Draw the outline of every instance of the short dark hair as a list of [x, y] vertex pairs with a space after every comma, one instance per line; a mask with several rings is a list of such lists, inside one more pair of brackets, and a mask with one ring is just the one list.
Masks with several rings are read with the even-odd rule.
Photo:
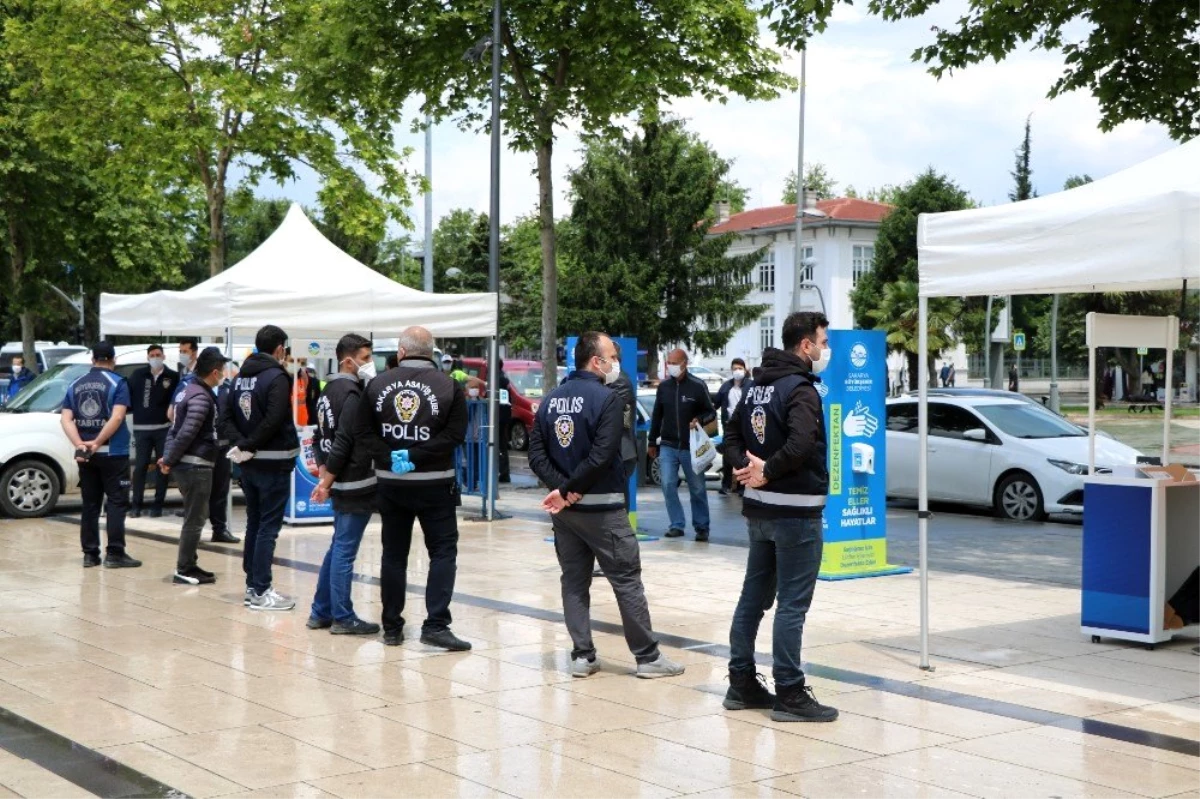
[[601, 356], [600, 347], [600, 341], [607, 334], [597, 331], [590, 331], [582, 334], [577, 342], [574, 352], [576, 370], [584, 368], [591, 358]]
[[195, 371], [196, 375], [202, 377], [212, 373], [215, 369], [222, 368], [229, 360], [216, 346], [209, 346], [200, 352], [197, 359], [197, 365]]
[[372, 348], [371, 341], [358, 334], [350, 333], [343, 336], [337, 343], [335, 353], [339, 363], [345, 358], [357, 354], [362, 348]]
[[266, 325], [257, 332], [255, 340], [255, 346], [259, 353], [270, 355], [279, 347], [285, 345], [288, 338], [287, 334], [280, 328], [274, 325]]
[[178, 341], [178, 346], [190, 345], [194, 349], [198, 349], [199, 339], [195, 337], [181, 337]]
[[147, 349], [147, 354], [148, 354], [156, 350], [163, 351], [162, 345], [158, 344], [150, 344]]
[[741, 365], [743, 367], [747, 366], [745, 362], [741, 357], [734, 357], [731, 362], [731, 366]]
[[785, 319], [782, 330], [782, 342], [784, 350], [791, 351], [797, 347], [803, 339], [814, 339], [820, 329], [829, 327], [829, 321], [823, 312], [802, 311], [792, 313]]

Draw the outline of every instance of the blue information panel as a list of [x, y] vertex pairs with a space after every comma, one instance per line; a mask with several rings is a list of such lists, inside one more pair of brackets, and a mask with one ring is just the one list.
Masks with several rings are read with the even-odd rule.
[[817, 389], [823, 398], [829, 451], [829, 494], [824, 519], [824, 547], [820, 575], [821, 579], [843, 579], [909, 572], [908, 568], [888, 566], [886, 558], [886, 443], [887, 349], [885, 335], [882, 331], [830, 330], [829, 335], [833, 357]]
[[311, 493], [318, 483], [316, 460], [313, 455], [314, 441], [316, 428], [312, 426], [297, 427], [297, 432], [300, 442], [300, 452], [295, 459], [291, 480], [291, 494], [284, 518], [289, 523], [320, 523], [333, 521], [332, 502], [314, 503], [311, 499]]

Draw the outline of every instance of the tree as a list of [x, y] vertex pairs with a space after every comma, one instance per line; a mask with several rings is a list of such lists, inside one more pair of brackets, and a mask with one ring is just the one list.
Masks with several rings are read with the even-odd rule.
[[[455, 293], [487, 292], [488, 284], [489, 254], [489, 227], [488, 216], [465, 209], [454, 209], [440, 220], [433, 234], [434, 260], [434, 292]], [[453, 277], [446, 274], [451, 268], [458, 270]]]
[[[585, 132], [609, 131], [619, 117], [649, 109], [670, 98], [698, 95], [711, 100], [734, 94], [750, 99], [770, 98], [796, 82], [779, 70], [780, 54], [759, 41], [757, 5], [747, 0], [699, 4], [692, 0], [662, 0], [651, 5], [631, 0], [591, 3], [510, 0], [505, 3], [502, 34], [503, 125], [516, 150], [535, 153], [542, 260], [542, 356], [546, 385], [554, 384], [558, 320], [558, 274], [552, 175], [554, 147], [558, 130], [569, 120], [578, 121]], [[482, 127], [490, 109], [490, 70], [480, 63], [490, 40], [492, 3], [481, 0], [446, 0], [436, 3], [407, 0], [328, 0], [321, 7], [323, 37], [314, 40], [318, 50], [307, 59], [315, 82], [324, 88], [370, 86], [391, 99], [396, 109], [415, 94], [423, 98], [421, 111], [440, 119], [453, 117], [466, 127]], [[476, 64], [462, 55], [471, 51]]]
[[902, 187], [891, 184], [885, 184], [879, 187], [869, 189], [864, 195], [860, 195], [853, 185], [847, 186], [844, 195], [849, 198], [863, 199], [870, 201], [892, 205], [896, 204], [896, 199]]
[[[24, 46], [63, 103], [76, 109], [72, 128], [138, 154], [142, 168], [185, 177], [203, 191], [207, 221], [209, 274], [214, 276], [225, 267], [228, 170], [238, 163], [248, 170], [251, 184], [266, 174], [280, 182], [294, 177], [295, 166], [302, 162], [322, 177], [321, 205], [338, 208], [340, 227], [354, 235], [380, 230], [386, 217], [403, 220], [409, 192], [393, 142], [392, 117], [377, 108], [374, 86], [363, 84], [333, 100], [311, 74], [297, 43], [322, 36], [318, 0], [176, 0], [171, 2], [136, 0], [33, 0], [48, 11], [16, 31]], [[356, 170], [369, 172], [378, 188], [372, 192]]]
[[1027, 117], [1025, 125], [1024, 136], [1022, 143], [1015, 152], [1016, 156], [1014, 170], [1010, 173], [1014, 180], [1014, 189], [1008, 194], [1010, 201], [1016, 202], [1030, 199], [1037, 196], [1037, 192], [1032, 185], [1031, 152], [1031, 118]]
[[1082, 175], [1072, 175], [1068, 177], [1064, 183], [1063, 190], [1069, 190], [1093, 182], [1093, 180], [1090, 175], [1084, 174]]
[[[951, 180], [930, 168], [896, 192], [894, 208], [882, 221], [876, 238], [873, 270], [861, 277], [851, 296], [856, 323], [867, 329], [881, 328], [896, 336], [891, 348], [908, 353], [911, 388], [916, 386], [916, 352], [909, 348], [912, 332], [906, 312], [916, 313], [916, 294], [906, 286], [888, 288], [898, 283], [916, 286], [918, 282], [917, 253], [917, 221], [919, 214], [959, 210], [974, 206], [969, 196]], [[960, 302], [952, 298], [930, 301], [930, 347], [935, 354], [941, 347], [938, 343], [945, 341], [945, 329], [961, 325]], [[912, 300], [911, 310], [903, 306], [905, 300]]]
[[[877, 327], [885, 331], [887, 343], [892, 351], [904, 353], [908, 362], [909, 390], [918, 388], [919, 330], [919, 287], [916, 281], [901, 279], [885, 285], [878, 307], [867, 310], [867, 315]], [[949, 298], [932, 298], [928, 305], [928, 376], [931, 386], [936, 386], [935, 360], [939, 353], [955, 345], [957, 340], [950, 333], [958, 312], [957, 301]]]
[[[805, 191], [810, 192], [820, 198], [826, 198], [834, 196], [838, 184], [829, 174], [824, 164], [819, 162], [812, 164], [805, 164]], [[796, 204], [797, 198], [796, 172], [792, 169], [785, 179], [783, 193], [781, 200], [782, 204]]]
[[[1129, 120], [1150, 121], [1164, 125], [1172, 138], [1183, 142], [1200, 134], [1200, 42], [1195, 33], [1200, 25], [1200, 5], [1191, 0], [1141, 0], [1133, 3], [1107, 0], [970, 0], [968, 11], [960, 15], [954, 28], [932, 27], [934, 42], [913, 51], [912, 60], [929, 64], [928, 71], [936, 77], [988, 60], [999, 61], [1015, 50], [1027, 47], [1065, 54], [1064, 72], [1049, 89], [1049, 98], [1075, 90], [1087, 90], [1097, 101], [1101, 111], [1100, 130], [1108, 131]], [[837, 4], [836, 0], [766, 0], [762, 6], [781, 45], [797, 48], [826, 28]], [[890, 21], [921, 17], [939, 0], [870, 0], [868, 11]]]
[[743, 304], [751, 289], [750, 277], [761, 253], [733, 257], [726, 255], [734, 235], [710, 236], [711, 210], [719, 186], [730, 166], [677, 120], [661, 121], [653, 117], [643, 121], [639, 133], [590, 140], [581, 165], [569, 176], [573, 206], [570, 236], [566, 239], [577, 266], [564, 279], [563, 329], [578, 332], [597, 328], [618, 335], [635, 336], [650, 355], [649, 373], [656, 373], [658, 348], [672, 342], [710, 352], [722, 348], [737, 329], [759, 317], [765, 307]]

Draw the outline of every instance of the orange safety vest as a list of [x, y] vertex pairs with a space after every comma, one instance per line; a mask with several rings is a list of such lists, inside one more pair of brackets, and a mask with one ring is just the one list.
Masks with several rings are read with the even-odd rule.
[[297, 371], [293, 382], [292, 397], [295, 424], [306, 427], [309, 423], [306, 400], [309, 377], [306, 369], [302, 368]]

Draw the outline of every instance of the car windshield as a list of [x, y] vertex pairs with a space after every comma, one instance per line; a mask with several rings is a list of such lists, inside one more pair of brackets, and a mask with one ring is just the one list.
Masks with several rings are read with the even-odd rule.
[[1086, 435], [1081, 429], [1054, 413], [1038, 405], [1026, 403], [1016, 404], [975, 405], [973, 409], [1006, 434], [1020, 439], [1042, 439], [1066, 437], [1077, 437]]
[[31, 412], [58, 412], [61, 408], [68, 387], [77, 379], [88, 372], [91, 367], [86, 364], [59, 364], [40, 375], [5, 406], [5, 411], [18, 413]]
[[539, 398], [543, 396], [543, 376], [541, 370], [531, 370], [508, 373], [510, 384], [522, 395], [529, 398]]

